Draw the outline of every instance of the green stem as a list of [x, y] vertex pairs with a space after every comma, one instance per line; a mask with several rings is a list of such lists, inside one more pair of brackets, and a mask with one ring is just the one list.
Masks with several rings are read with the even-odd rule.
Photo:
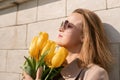
[[53, 69], [54, 68], [51, 68], [48, 74], [45, 79], [46, 80], [47, 80]]

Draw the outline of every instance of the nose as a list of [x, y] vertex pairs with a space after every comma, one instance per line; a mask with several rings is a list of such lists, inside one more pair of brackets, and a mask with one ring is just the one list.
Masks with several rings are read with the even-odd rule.
[[62, 25], [59, 29], [59, 32], [64, 32], [64, 27]]

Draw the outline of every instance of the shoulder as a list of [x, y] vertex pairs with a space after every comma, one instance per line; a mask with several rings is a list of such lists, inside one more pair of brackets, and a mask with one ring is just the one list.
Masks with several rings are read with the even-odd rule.
[[87, 69], [84, 76], [84, 80], [109, 80], [107, 71], [103, 68], [99, 66], [94, 64], [95, 65], [93, 65]]

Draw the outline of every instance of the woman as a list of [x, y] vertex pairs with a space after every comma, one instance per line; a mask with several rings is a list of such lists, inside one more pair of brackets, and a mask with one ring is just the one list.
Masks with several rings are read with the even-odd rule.
[[[108, 47], [107, 39], [106, 38], [102, 23], [98, 16], [93, 12], [85, 9], [76, 9], [71, 15], [66, 18], [68, 19], [64, 21], [61, 25], [59, 29], [59, 34], [56, 43], [61, 46], [65, 47], [69, 52], [69, 55], [68, 55], [66, 60], [67, 62], [64, 68], [62, 69], [61, 74], [62, 77], [60, 78], [63, 80], [109, 80], [108, 76], [108, 72], [110, 69], [111, 64], [112, 60], [111, 53]], [[40, 68], [37, 73], [37, 75], [36, 80], [37, 80], [40, 78], [40, 74], [41, 70]], [[25, 80], [32, 80], [31, 77], [26, 74], [25, 75]], [[29, 78], [31, 79], [26, 79]], [[58, 80], [57, 78], [56, 80]]]

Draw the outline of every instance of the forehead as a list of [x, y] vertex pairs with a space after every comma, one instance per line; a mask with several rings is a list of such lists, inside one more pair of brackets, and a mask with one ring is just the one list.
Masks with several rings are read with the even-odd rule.
[[76, 26], [81, 24], [82, 22], [82, 15], [78, 13], [73, 13], [71, 14], [67, 17], [67, 19], [68, 21], [73, 24], [76, 25]]

